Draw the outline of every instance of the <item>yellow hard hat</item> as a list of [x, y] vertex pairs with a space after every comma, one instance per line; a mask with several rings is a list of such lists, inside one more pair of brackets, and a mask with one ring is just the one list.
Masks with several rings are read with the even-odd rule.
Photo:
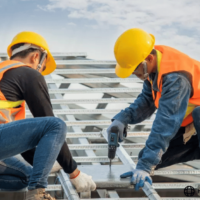
[[47, 51], [47, 55], [46, 68], [42, 73], [42, 75], [47, 75], [53, 72], [56, 68], [56, 64], [54, 59], [51, 53], [50, 53], [48, 45], [45, 39], [40, 35], [34, 32], [29, 32], [25, 31], [16, 35], [13, 39], [10, 45], [8, 46], [7, 51], [9, 57], [13, 56], [12, 55], [12, 51], [11, 47], [17, 44], [22, 43], [28, 43], [41, 47], [45, 50]]
[[114, 52], [117, 63], [115, 70], [116, 75], [121, 78], [125, 78], [131, 75], [139, 64], [143, 61], [144, 61], [146, 57], [150, 54], [154, 46], [155, 42], [155, 37], [151, 34], [148, 33], [141, 29], [136, 28], [132, 28], [124, 32], [117, 40], [114, 47]]

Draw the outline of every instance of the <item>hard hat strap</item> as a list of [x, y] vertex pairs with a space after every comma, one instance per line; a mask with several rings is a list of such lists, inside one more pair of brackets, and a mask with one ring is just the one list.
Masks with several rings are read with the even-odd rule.
[[12, 51], [12, 56], [13, 56], [18, 53], [29, 49], [32, 48], [32, 49], [36, 49], [44, 51], [44, 49], [40, 47], [29, 43], [25, 43], [25, 44], [17, 48]]
[[42, 67], [42, 65], [47, 55], [47, 51], [46, 50], [44, 51], [43, 52], [40, 58], [40, 63], [38, 65], [36, 70], [39, 71]]
[[146, 80], [148, 78], [149, 74], [147, 70], [147, 63], [145, 62], [143, 62], [143, 66], [144, 76], [144, 80]]

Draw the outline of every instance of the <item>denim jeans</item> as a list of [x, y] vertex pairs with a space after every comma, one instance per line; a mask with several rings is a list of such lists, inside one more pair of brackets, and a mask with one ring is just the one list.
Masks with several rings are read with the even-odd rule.
[[24, 162], [22, 162], [18, 159], [14, 157], [11, 157], [0, 161], [0, 190], [4, 190], [9, 191], [19, 190], [27, 187], [29, 182], [30, 177], [32, 172], [32, 167], [27, 164]]
[[[185, 127], [181, 127], [175, 136], [170, 142], [169, 148], [167, 150], [162, 156], [160, 164], [157, 165], [156, 169], [157, 169], [169, 166], [174, 164], [179, 163], [195, 160], [199, 160], [200, 158], [200, 105], [193, 110], [192, 114], [194, 121], [193, 121], [197, 134], [192, 136], [190, 140], [185, 144], [183, 142], [183, 135], [185, 132]], [[141, 150], [139, 157], [140, 155], [141, 157], [142, 151]]]
[[[34, 118], [22, 120], [0, 125], [0, 189], [7, 190], [16, 190], [21, 189], [27, 186], [29, 190], [40, 188], [46, 188], [48, 183], [47, 184], [47, 179], [53, 165], [56, 159], [65, 140], [67, 130], [65, 122], [58, 118], [52, 117], [43, 117], [39, 118]], [[37, 147], [35, 152], [33, 164], [33, 168], [29, 166], [24, 164], [17, 159], [12, 156], [14, 156], [21, 153], [34, 148]]]

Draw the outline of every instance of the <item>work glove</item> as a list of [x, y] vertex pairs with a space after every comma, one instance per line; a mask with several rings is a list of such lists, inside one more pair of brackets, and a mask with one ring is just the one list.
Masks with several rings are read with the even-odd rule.
[[122, 142], [124, 138], [125, 135], [125, 138], [127, 134], [126, 129], [126, 125], [125, 125], [121, 122], [117, 120], [114, 120], [111, 125], [107, 128], [108, 137], [108, 141], [110, 137], [109, 137], [111, 132], [111, 128], [114, 126], [118, 127], [119, 131], [119, 142]]
[[78, 193], [79, 192], [85, 192], [94, 191], [96, 189], [96, 185], [92, 179], [92, 176], [88, 176], [88, 175], [82, 172], [80, 172], [78, 176], [74, 178], [70, 179], [71, 182], [75, 187]]
[[138, 191], [140, 187], [144, 187], [144, 183], [145, 181], [150, 182], [148, 183], [152, 185], [152, 180], [149, 173], [145, 171], [139, 169], [135, 169], [135, 170], [128, 172], [125, 173], [119, 176], [122, 178], [132, 177], [131, 178], [131, 184], [134, 184], [135, 186], [135, 190]]
[[59, 171], [61, 168], [62, 170], [62, 168], [57, 161], [56, 161], [53, 166], [50, 173], [55, 173]]
[[194, 126], [194, 123], [192, 123], [188, 125], [185, 127], [185, 133], [183, 135], [183, 141], [185, 145], [189, 140], [190, 140], [193, 135], [196, 135], [196, 130]]

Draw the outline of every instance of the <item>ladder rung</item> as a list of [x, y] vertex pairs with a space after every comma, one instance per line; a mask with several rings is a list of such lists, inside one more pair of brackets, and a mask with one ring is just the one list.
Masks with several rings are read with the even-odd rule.
[[51, 103], [54, 104], [63, 104], [61, 105], [70, 104], [91, 104], [108, 103], [130, 103], [134, 102], [135, 98], [106, 98], [102, 99], [51, 99]]
[[78, 94], [76, 93], [80, 94], [95, 93], [140, 93], [141, 91], [141, 89], [139, 88], [93, 88], [89, 89], [50, 89], [49, 92], [51, 94], [65, 93], [70, 94]]
[[74, 66], [81, 65], [111, 65], [115, 66], [116, 65], [116, 61], [111, 61], [95, 60], [57, 60], [56, 63], [58, 65], [76, 65]]
[[[86, 57], [87, 55], [87, 53], [83, 52], [63, 52], [65, 53], [59, 52], [52, 52], [53, 57], [79, 57], [77, 56], [82, 57]], [[8, 57], [7, 53], [2, 53], [1, 51], [0, 56], [1, 57]]]
[[[74, 133], [68, 132], [67, 134], [67, 138], [78, 138], [82, 137], [89, 138], [103, 138], [102, 134], [100, 133], [102, 132], [78, 132]], [[151, 132], [128, 132], [127, 135], [128, 138], [137, 137], [148, 137], [150, 133]]]
[[87, 53], [83, 52], [69, 52], [63, 53], [55, 52], [51, 54], [54, 56], [52, 57], [86, 57], [87, 55]]
[[195, 189], [197, 189], [200, 184], [200, 183], [189, 182], [183, 183], [179, 182], [177, 183], [155, 183], [153, 184], [153, 188], [158, 189], [168, 189], [172, 190], [175, 189], [183, 189], [188, 186], [191, 186]]
[[[85, 78], [79, 79], [75, 78], [73, 79], [46, 79], [46, 82], [49, 83], [54, 83], [58, 84], [63, 83], [71, 83], [69, 84], [77, 83], [75, 84], [80, 83], [119, 83], [117, 82], [124, 83], [141, 83], [143, 82], [136, 78], [129, 78], [125, 79], [117, 78]], [[142, 87], [141, 88], [142, 90]]]
[[[89, 120], [85, 121], [66, 121], [67, 126], [99, 126], [97, 125], [102, 126], [107, 126], [111, 124], [111, 121], [109, 120]], [[152, 125], [153, 121], [151, 120], [146, 120], [142, 122], [135, 125]], [[136, 126], [134, 125], [129, 125], [132, 126]]]
[[46, 191], [61, 191], [62, 189], [62, 185], [58, 184], [53, 185], [55, 184], [48, 184], [47, 189], [46, 187]]
[[[104, 114], [108, 113], [115, 114], [119, 112], [120, 112], [120, 110], [108, 109], [72, 109], [64, 110], [58, 109], [54, 109], [53, 111], [55, 115], [64, 114], [68, 115], [72, 115], [77, 114], [75, 115], [82, 114]], [[26, 110], [26, 115], [31, 115], [31, 112], [28, 110]]]
[[110, 68], [104, 69], [99, 69], [93, 68], [95, 69], [57, 69], [52, 73], [57, 74], [68, 74], [66, 75], [71, 74], [111, 74], [109, 73], [113, 74], [115, 73], [115, 69], [113, 68], [114, 69]]
[[[71, 151], [72, 150], [85, 150], [92, 149], [90, 150], [104, 149], [108, 149], [108, 144], [88, 144], [90, 145], [86, 144], [68, 144], [68, 145]], [[142, 143], [132, 143], [130, 144], [120, 144], [126, 149], [140, 149], [144, 147], [146, 145]]]
[[163, 170], [159, 170], [157, 171], [158, 170], [154, 171], [154, 175], [200, 175], [200, 170], [165, 170], [167, 171]]
[[[106, 163], [110, 162], [110, 159], [106, 156], [96, 156], [94, 157], [73, 157], [74, 160], [79, 163], [88, 163], [95, 162], [93, 163], [98, 162], [100, 163], [101, 162]], [[121, 161], [117, 158], [119, 157], [115, 157], [112, 161], [113, 162], [118, 162]], [[133, 157], [133, 159], [137, 159], [137, 157]]]

